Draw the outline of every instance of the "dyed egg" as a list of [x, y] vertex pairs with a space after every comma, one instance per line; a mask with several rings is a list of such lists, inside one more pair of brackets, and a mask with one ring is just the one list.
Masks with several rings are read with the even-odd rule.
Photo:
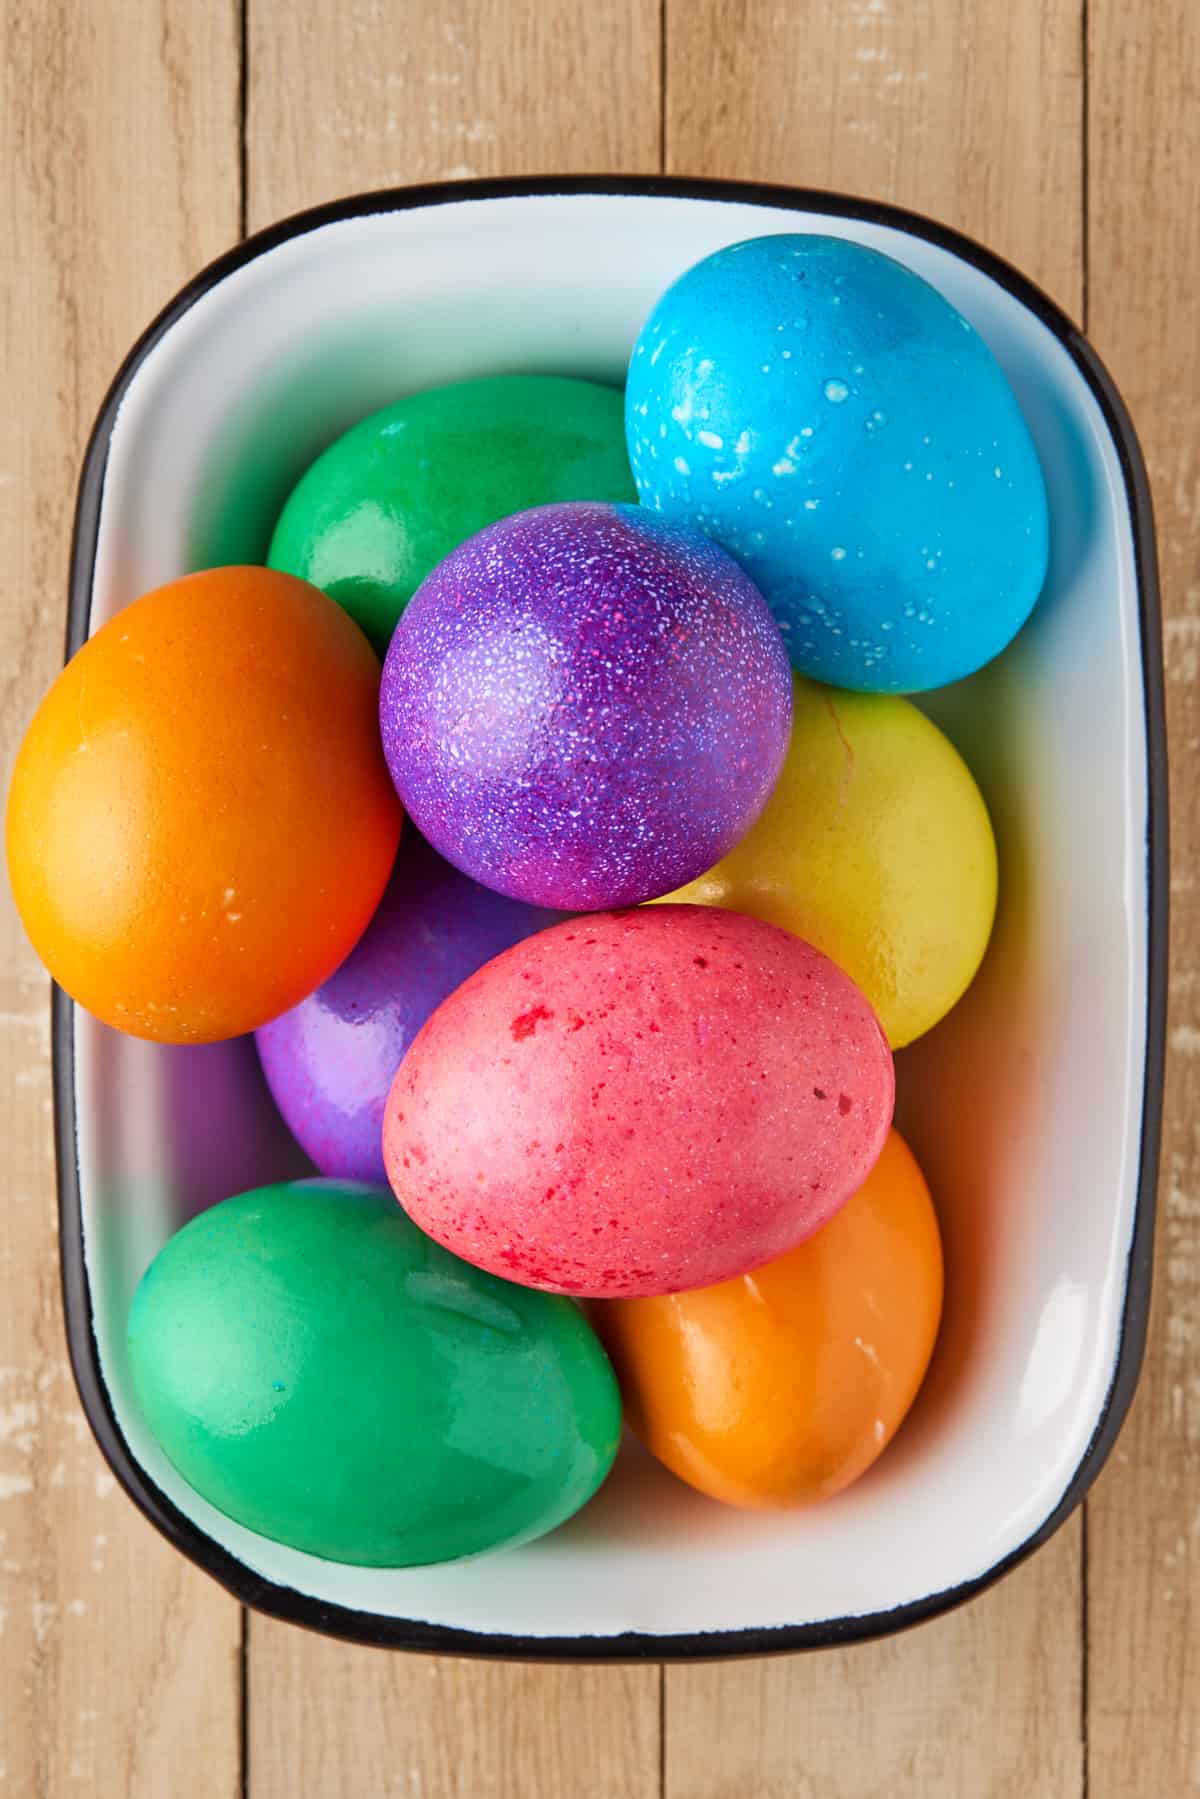
[[91, 1013], [126, 1033], [166, 1042], [205, 1042], [247, 1032], [285, 1010], [326, 979], [348, 954], [373, 916], [395, 859], [402, 815], [382, 757], [377, 728], [378, 662], [362, 634], [337, 605], [305, 582], [258, 567], [231, 567], [187, 576], [136, 600], [94, 634], [59, 675], [30, 725], [13, 772], [7, 819], [8, 867], [17, 906], [34, 947], [54, 978]]
[[398, 618], [422, 579], [458, 544], [491, 522], [521, 509], [561, 500], [635, 500], [624, 439], [621, 392], [592, 382], [549, 376], [509, 375], [457, 383], [410, 395], [354, 425], [311, 465], [289, 497], [276, 526], [268, 557], [271, 566], [302, 576], [335, 598], [361, 626], [383, 656]]
[[630, 1424], [652, 1453], [682, 1480], [715, 1499], [743, 1507], [795, 1507], [832, 1495], [860, 1476], [887, 1447], [911, 1406], [927, 1369], [939, 1326], [943, 1288], [942, 1254], [936, 1217], [922, 1173], [903, 1139], [894, 1129], [865, 1184], [818, 1233], [752, 1274], [689, 1293], [608, 1302], [590, 1311], [617, 1370]]
[[713, 909], [670, 905], [564, 921], [504, 953], [474, 975], [432, 1014], [399, 1069], [385, 1112], [383, 1155], [400, 1205], [428, 1232], [468, 1261], [531, 1286], [586, 1296], [662, 1293], [718, 1281], [766, 1262], [822, 1225], [862, 1182], [882, 1147], [893, 1113], [893, 1072], [887, 1043], [865, 999], [833, 963], [799, 939], [760, 921]]
[[1027, 619], [1044, 581], [1048, 549], [1047, 501], [1041, 469], [1020, 408], [999, 365], [973, 327], [929, 284], [899, 263], [859, 244], [813, 234], [762, 237], [718, 251], [689, 270], [661, 298], [639, 336], [630, 367], [625, 411], [630, 457], [641, 500], [668, 519], [701, 527], [736, 556], [769, 600], [797, 669], [844, 688], [899, 692], [931, 689], [970, 673], [1000, 652]]
[[574, 911], [637, 903], [689, 880], [721, 857], [759, 815], [782, 764], [790, 724], [791, 690], [783, 645], [762, 597], [730, 557], [710, 541], [659, 522], [639, 507], [581, 503], [538, 508], [492, 525], [452, 553], [421, 586], [394, 636], [385, 665], [380, 707], [384, 748], [396, 787], [421, 831], [445, 857], [478, 882], [533, 904]]
[[907, 1044], [939, 1021], [969, 987], [987, 948], [997, 900], [997, 857], [989, 815], [970, 771], [944, 734], [905, 698], [835, 691], [796, 677], [792, 739], [781, 777], [759, 821], [719, 864], [669, 897], [677, 901], [721, 906], [766, 919], [812, 942], [848, 973], [871, 1002], [894, 1050]]
[[423, 1236], [381, 1188], [312, 1180], [266, 1187], [231, 1198], [196, 1217], [162, 1248], [137, 1289], [129, 1317], [128, 1345], [135, 1392], [146, 1423], [175, 1469], [216, 1509], [265, 1537], [331, 1560], [387, 1568], [441, 1562], [529, 1540], [561, 1524], [593, 1494], [613, 1462], [621, 1427], [620, 1401], [610, 1365], [584, 1317], [570, 1302], [518, 1288], [466, 1266]]
[[381, 1136], [385, 1100], [397, 1069], [411, 1041], [434, 1007], [468, 976], [502, 950], [556, 921], [559, 915], [526, 906], [477, 885], [444, 862], [411, 829], [405, 833], [391, 882], [368, 929], [348, 958], [321, 988], [257, 1033], [258, 1052], [276, 1104], [296, 1139], [322, 1174], [369, 1181], [385, 1181]]

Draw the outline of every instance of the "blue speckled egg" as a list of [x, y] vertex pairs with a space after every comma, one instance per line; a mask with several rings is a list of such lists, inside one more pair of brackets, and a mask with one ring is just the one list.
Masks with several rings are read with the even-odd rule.
[[386, 1099], [398, 1066], [431, 1011], [469, 976], [508, 947], [558, 921], [558, 913], [526, 906], [470, 881], [438, 856], [411, 827], [405, 829], [390, 883], [364, 936], [335, 974], [311, 995], [255, 1033], [260, 1059], [275, 1101], [290, 1130], [322, 1175], [367, 1181], [385, 1181], [381, 1134]]
[[530, 904], [577, 911], [632, 905], [664, 893], [713, 865], [759, 817], [779, 773], [789, 738], [792, 698], [786, 651], [765, 601], [735, 561], [707, 537], [666, 523], [638, 505], [577, 502], [539, 507], [496, 522], [459, 546], [424, 580], [396, 628], [384, 667], [379, 710], [385, 756], [410, 816], [437, 850], [476, 881]]
[[1047, 500], [1040, 465], [1017, 401], [997, 362], [975, 330], [931, 285], [892, 259], [852, 242], [816, 235], [777, 235], [733, 245], [694, 265], [661, 297], [634, 346], [626, 395], [627, 446], [641, 500], [666, 519], [699, 527], [734, 554], [769, 600], [796, 668], [827, 683], [871, 691], [921, 692], [969, 674], [1000, 652], [1025, 622], [1043, 586], [1048, 554]]

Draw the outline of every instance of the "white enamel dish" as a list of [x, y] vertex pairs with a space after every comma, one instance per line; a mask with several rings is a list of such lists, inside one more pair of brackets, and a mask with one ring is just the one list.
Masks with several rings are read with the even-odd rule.
[[1048, 586], [1030, 625], [996, 665], [929, 702], [975, 769], [996, 820], [1002, 860], [1002, 909], [982, 976], [943, 1027], [899, 1057], [900, 1117], [929, 1175], [947, 1242], [947, 1314], [931, 1374], [912, 1417], [876, 1469], [840, 1498], [799, 1514], [743, 1514], [702, 1499], [629, 1447], [603, 1492], [569, 1525], [534, 1545], [446, 1568], [387, 1571], [340, 1566], [271, 1543], [218, 1514], [177, 1477], [146, 1432], [133, 1398], [123, 1342], [128, 1301], [144, 1268], [172, 1230], [201, 1206], [306, 1166], [273, 1111], [250, 1042], [176, 1050], [118, 1037], [55, 992], [55, 1062], [64, 1293], [71, 1355], [87, 1415], [117, 1478], [169, 1540], [252, 1606], [341, 1636], [400, 1647], [554, 1660], [722, 1656], [816, 1646], [881, 1634], [933, 1615], [976, 1592], [1045, 1539], [1078, 1503], [1109, 1452], [1137, 1381], [1147, 1313], [1161, 1091], [1166, 942], [1165, 758], [1153, 527], [1139, 446], [1112, 382], [1068, 319], [1018, 274], [969, 241], [904, 212], [824, 194], [708, 183], [573, 180], [456, 185], [367, 196], [303, 215], [252, 239], [196, 278], [134, 347], [101, 411], [81, 480], [71, 580], [68, 650], [138, 593], [199, 566], [261, 559], [280, 503], [312, 455], [358, 417], [410, 390], [481, 373], [540, 370], [617, 382], [650, 304], [684, 268], [721, 245], [766, 232], [829, 231], [881, 249], [929, 278], [977, 326], [1012, 380], [1041, 455], [1051, 501], [1052, 541]]

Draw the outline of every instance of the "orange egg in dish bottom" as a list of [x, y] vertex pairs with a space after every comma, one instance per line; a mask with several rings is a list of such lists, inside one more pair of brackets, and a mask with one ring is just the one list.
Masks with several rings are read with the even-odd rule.
[[652, 1453], [682, 1480], [717, 1500], [744, 1507], [795, 1507], [834, 1494], [859, 1477], [887, 1446], [909, 1409], [928, 1366], [940, 1320], [943, 1290], [942, 1242], [928, 1189], [912, 1152], [894, 1128], [874, 1169], [863, 1186], [817, 1234], [751, 1274], [689, 1292], [595, 1303], [589, 1312], [618, 1373], [630, 1424]]

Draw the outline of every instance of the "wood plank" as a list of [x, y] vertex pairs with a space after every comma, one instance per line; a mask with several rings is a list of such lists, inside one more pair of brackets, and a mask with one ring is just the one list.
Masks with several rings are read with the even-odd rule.
[[[0, 408], [0, 762], [7, 769], [35, 704], [61, 662], [71, 510], [82, 448], [104, 389], [132, 338], [179, 282], [237, 236], [237, 32], [232, 8], [193, 8], [184, 0], [45, 0], [38, 6], [0, 0], [0, 165], [5, 169], [5, 279], [0, 288], [4, 407]], [[58, 1288], [46, 982], [17, 924], [6, 884], [0, 883], [0, 1141], [3, 1145], [5, 1222], [0, 1247], [0, 1753], [10, 1794], [82, 1791], [213, 1799], [239, 1790], [239, 1607], [165, 1545], [117, 1490], [84, 1424], [66, 1362]]]
[[305, 1769], [306, 1791], [325, 1799], [356, 1799], [392, 1791], [416, 1799], [653, 1799], [659, 1794], [658, 1668], [553, 1668], [458, 1661], [354, 1648], [253, 1618], [251, 1622], [249, 1792], [253, 1799], [296, 1799], [296, 1768]]
[[280, 31], [277, 13], [264, 0], [249, 0], [248, 130], [249, 217], [253, 228], [306, 205], [376, 187], [473, 176], [602, 171], [645, 172], [659, 169], [659, 0], [608, 0], [601, 6], [573, 0], [515, 0], [499, 12], [485, 0], [416, 0], [403, 6], [383, 0], [313, 0]]
[[[1040, 1553], [973, 1604], [920, 1629], [847, 1651], [665, 1671], [665, 1799], [955, 1799], [1027, 1794], [1033, 1799], [1067, 1799], [1081, 1793], [1077, 1531], [1065, 1530]], [[1076, 1608], [1065, 1629], [1058, 1619], [1065, 1602]]]
[[666, 166], [669, 172], [729, 176], [819, 187], [892, 200], [980, 237], [1035, 278], [1077, 318], [1081, 311], [1082, 0], [813, 0], [782, 7], [761, 0], [667, 0]]
[[[657, 169], [659, 144], [659, 26], [656, 0], [618, 0], [592, 7], [575, 0], [516, 0], [499, 10], [475, 0], [388, 5], [382, 0], [315, 0], [282, 31], [264, 0], [250, 0], [247, 157], [250, 226], [329, 197], [376, 186], [476, 174]], [[292, 1799], [298, 1766], [323, 1799], [390, 1791], [447, 1799], [648, 1799], [659, 1792], [659, 1678], [657, 1669], [542, 1669], [389, 1655], [335, 1644], [254, 1616], [249, 1623], [249, 1791], [254, 1799]]]
[[[667, 169], [820, 186], [898, 201], [965, 229], [1021, 265], [1078, 317], [1082, 310], [1082, 8], [1079, 0], [1017, 0], [1002, 8], [981, 0], [816, 0], [784, 9], [761, 0], [668, 0], [665, 145]], [[667, 1669], [664, 1723], [667, 1799], [805, 1799], [914, 1794], [924, 1799], [1016, 1792], [1079, 1795], [1083, 1785], [1081, 1527], [1078, 1517], [1036, 1559], [971, 1607], [888, 1644], [734, 1669]]]
[[1194, 182], [1200, 163], [1200, 16], [1191, 0], [1163, 0], [1137, 8], [1092, 0], [1089, 9], [1089, 330], [1131, 408], [1146, 453], [1155, 497], [1165, 620], [1165, 665], [1172, 794], [1172, 959], [1168, 1065], [1153, 1311], [1142, 1387], [1121, 1442], [1089, 1505], [1088, 1646], [1091, 1795], [1096, 1799], [1200, 1793], [1200, 1304], [1200, 455], [1196, 433], [1196, 397], [1200, 390], [1200, 225]]

